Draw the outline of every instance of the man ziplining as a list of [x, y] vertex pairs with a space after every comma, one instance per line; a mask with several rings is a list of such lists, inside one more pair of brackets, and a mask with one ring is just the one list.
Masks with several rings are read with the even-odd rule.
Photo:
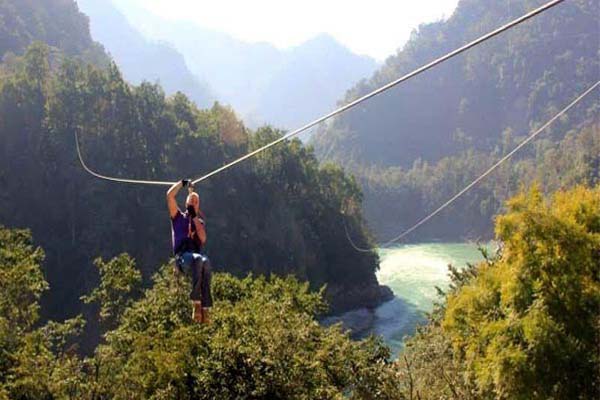
[[[204, 227], [204, 220], [196, 217], [200, 214], [200, 200], [198, 194], [191, 190], [186, 202], [187, 211], [183, 213], [177, 207], [175, 196], [181, 188], [201, 182], [234, 166], [327, 120], [352, 108], [452, 58], [504, 32], [565, 1], [566, 0], [550, 0], [549, 2], [498, 28], [398, 78], [307, 124], [208, 173], [192, 182], [185, 180], [178, 182], [135, 179], [116, 177], [99, 174], [88, 167], [84, 162], [77, 133], [77, 129], [73, 130], [75, 139], [77, 153], [81, 166], [90, 174], [99, 179], [114, 182], [149, 185], [170, 186], [167, 198], [172, 223], [173, 245], [177, 268], [192, 275], [192, 292], [190, 296], [193, 303], [193, 319], [199, 322], [207, 322], [212, 301], [210, 293], [210, 265], [208, 259], [200, 253], [206, 240], [206, 233]], [[514, 149], [444, 204], [388, 243], [395, 242], [413, 231], [443, 210], [487, 176], [501, 164], [592, 91], [600, 85], [598, 81], [540, 128], [525, 139]], [[349, 241], [357, 251], [373, 251], [373, 249], [361, 249], [354, 245], [346, 232]]]
[[[200, 198], [198, 193], [194, 192], [190, 180], [185, 179], [171, 186], [166, 195], [169, 214], [171, 219], [173, 250], [175, 258], [175, 265], [176, 271], [190, 275], [192, 280], [192, 289], [190, 295], [192, 303], [192, 319], [199, 323], [208, 323], [210, 307], [212, 307], [212, 299], [210, 287], [211, 281], [211, 268], [209, 259], [201, 253], [207, 240], [204, 215], [200, 209]], [[186, 209], [183, 213], [177, 206], [176, 196], [180, 189], [189, 186], [189, 193], [186, 199]]]

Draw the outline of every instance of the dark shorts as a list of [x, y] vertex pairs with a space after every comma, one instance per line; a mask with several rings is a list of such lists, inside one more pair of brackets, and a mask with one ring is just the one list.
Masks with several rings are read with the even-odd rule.
[[205, 256], [199, 253], [185, 252], [184, 253], [175, 255], [176, 265], [181, 272], [191, 276], [192, 280], [192, 289], [190, 295], [190, 299], [194, 301], [202, 301], [202, 307], [212, 307], [212, 299], [210, 287], [211, 285], [211, 267], [209, 259]]

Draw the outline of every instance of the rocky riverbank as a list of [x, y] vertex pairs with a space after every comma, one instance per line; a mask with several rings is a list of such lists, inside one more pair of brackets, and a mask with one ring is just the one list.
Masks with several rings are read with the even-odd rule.
[[328, 286], [326, 291], [325, 296], [330, 306], [329, 311], [329, 315], [338, 315], [353, 310], [364, 308], [373, 309], [384, 303], [393, 299], [394, 295], [392, 291], [389, 287], [379, 284], [376, 280], [367, 283], [349, 286], [343, 285], [332, 285]]

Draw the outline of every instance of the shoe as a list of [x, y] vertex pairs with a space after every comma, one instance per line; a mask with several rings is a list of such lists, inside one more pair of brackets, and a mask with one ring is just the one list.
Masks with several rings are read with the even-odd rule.
[[210, 308], [202, 308], [202, 323], [207, 324], [211, 323], [210, 322], [209, 313], [210, 315]]
[[192, 304], [193, 311], [192, 316], [192, 318], [195, 322], [200, 323], [203, 321], [203, 314], [202, 309], [201, 302], [197, 301], [193, 301]]

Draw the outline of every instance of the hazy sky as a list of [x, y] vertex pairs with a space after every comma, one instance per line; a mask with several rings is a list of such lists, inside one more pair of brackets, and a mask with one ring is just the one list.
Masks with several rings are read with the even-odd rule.
[[204, 27], [228, 33], [241, 40], [253, 42], [266, 41], [280, 48], [284, 48], [299, 44], [321, 32], [327, 32], [356, 53], [369, 55], [380, 60], [392, 54], [405, 43], [413, 29], [422, 23], [449, 17], [456, 6], [458, 0], [366, 0], [359, 1], [345, 0], [212, 0], [114, 0], [115, 4], [133, 2], [156, 14], [173, 19], [185, 19], [192, 20]]

